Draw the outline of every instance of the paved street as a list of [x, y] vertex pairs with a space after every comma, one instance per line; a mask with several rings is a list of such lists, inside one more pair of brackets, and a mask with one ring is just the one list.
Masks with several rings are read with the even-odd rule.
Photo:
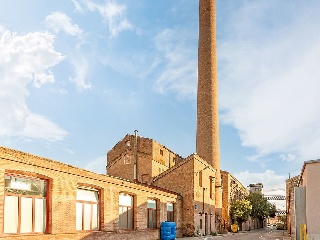
[[218, 236], [210, 236], [198, 237], [178, 238], [177, 240], [207, 240], [217, 240], [215, 239], [224, 240], [275, 240], [288, 240], [292, 239], [286, 234], [286, 229], [285, 231], [281, 230], [275, 230], [267, 228], [263, 229], [261, 229], [245, 232], [234, 233], [230, 233]]

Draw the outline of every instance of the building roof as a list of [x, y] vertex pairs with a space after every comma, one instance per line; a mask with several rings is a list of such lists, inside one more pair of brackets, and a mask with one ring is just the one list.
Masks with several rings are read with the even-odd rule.
[[216, 171], [213, 167], [199, 156], [197, 154], [193, 153], [194, 154], [189, 155], [185, 160], [178, 164], [170, 168], [153, 178], [153, 182], [154, 182], [159, 179], [163, 177], [171, 172], [176, 170], [178, 168], [190, 161], [192, 160], [196, 160], [202, 163], [207, 167], [211, 168], [212, 171]]
[[[153, 139], [144, 137], [142, 136], [137, 136], [137, 138], [139, 138], [154, 142], [158, 144], [165, 149], [178, 156], [178, 157], [183, 158], [183, 157], [170, 149], [164, 145], [160, 143]], [[116, 143], [108, 152], [109, 152], [116, 146], [126, 138], [128, 137], [132, 137], [133, 139], [134, 135], [130, 134], [126, 134], [123, 138]]]
[[307, 163], [308, 164], [320, 163], [320, 159], [316, 159], [318, 160], [311, 160], [305, 161], [302, 167], [301, 173], [300, 175], [299, 184], [302, 180], [302, 177], [304, 173], [304, 171], [306, 167]]
[[145, 191], [148, 187], [149, 191], [154, 190], [162, 191], [165, 194], [169, 194], [180, 195], [180, 194], [163, 188], [151, 186], [145, 184], [139, 183], [125, 179], [109, 175], [97, 173], [84, 169], [67, 164], [57, 161], [49, 159], [28, 153], [13, 149], [5, 147], [0, 146], [0, 159], [11, 161], [23, 164], [26, 164], [64, 173], [89, 178], [105, 182], [113, 183], [119, 185], [125, 184], [131, 188], [136, 188], [139, 186], [144, 187]]

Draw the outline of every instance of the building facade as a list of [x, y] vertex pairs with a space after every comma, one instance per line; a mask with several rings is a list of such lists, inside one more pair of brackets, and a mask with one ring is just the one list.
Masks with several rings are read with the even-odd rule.
[[[292, 239], [294, 240], [302, 238], [306, 235], [309, 240], [320, 240], [320, 230], [319, 226], [320, 222], [320, 214], [319, 216], [320, 206], [319, 204], [320, 200], [319, 175], [320, 169], [320, 160], [311, 160], [304, 162], [300, 176], [287, 180], [286, 184], [287, 186], [287, 213], [288, 231], [291, 235]], [[296, 179], [299, 178], [299, 181]]]
[[207, 235], [217, 231], [216, 227], [215, 210], [215, 187], [214, 183], [215, 171], [211, 165], [204, 161], [196, 154], [192, 154], [179, 164], [162, 173], [153, 179], [153, 184], [168, 189], [169, 189], [182, 195], [183, 199], [182, 227], [182, 232], [184, 236]]
[[169, 220], [177, 222], [177, 235], [181, 237], [182, 205], [182, 197], [177, 193], [163, 189], [136, 183], [128, 180], [95, 173], [55, 161], [0, 146], [0, 215], [0, 238], [17, 239], [119, 239], [159, 239], [159, 229], [161, 222]]
[[[116, 176], [134, 181], [135, 180], [141, 183], [151, 184], [154, 177], [174, 166], [182, 161], [183, 158], [166, 147], [151, 139], [135, 135], [131, 135], [127, 134], [124, 138], [117, 143], [107, 154], [107, 165], [106, 169], [108, 175]], [[135, 169], [136, 171], [136, 180], [135, 177]]]
[[[125, 178], [134, 181], [134, 162], [136, 161], [137, 178], [135, 182], [141, 182], [150, 186], [163, 188], [177, 193], [181, 195], [183, 200], [182, 205], [185, 210], [182, 214], [181, 231], [184, 236], [206, 235], [217, 231], [215, 224], [215, 186], [214, 182], [215, 174], [215, 170], [212, 166], [195, 154], [192, 154], [185, 159], [159, 143], [151, 139], [134, 135], [126, 135], [123, 139], [116, 144], [107, 154], [107, 171], [108, 175]], [[131, 159], [128, 163], [125, 159]], [[136, 147], [133, 143], [136, 142]]]
[[[181, 195], [183, 200], [182, 205], [184, 210], [182, 214], [181, 231], [184, 236], [205, 235], [215, 232], [224, 232], [230, 230], [231, 219], [229, 218], [230, 205], [233, 201], [240, 199], [244, 199], [249, 193], [248, 189], [241, 184], [233, 175], [226, 171], [221, 171], [221, 180], [223, 192], [223, 201], [221, 214], [217, 214], [216, 209], [216, 187], [215, 183], [216, 171], [213, 166], [196, 154], [191, 154], [188, 158], [183, 158], [179, 155], [168, 148], [151, 139], [139, 136], [131, 135], [127, 135], [122, 139], [107, 153], [107, 174], [117, 177], [126, 178], [134, 182], [134, 163], [136, 160], [137, 177], [136, 181], [144, 183], [154, 187], [160, 187], [172, 191]], [[136, 141], [136, 147], [133, 145]]]
[[[249, 190], [231, 174], [229, 172], [225, 171], [221, 171], [222, 183], [222, 187], [223, 191], [222, 196], [222, 229], [226, 231], [229, 230], [232, 223], [232, 219], [230, 217], [230, 207], [233, 202], [237, 200], [244, 200], [249, 194]], [[243, 223], [242, 229], [245, 230], [249, 230], [249, 222], [245, 223]]]
[[297, 187], [298, 187], [300, 176], [300, 175], [293, 177], [286, 180], [286, 212], [287, 226], [287, 230], [289, 235], [294, 236], [296, 235], [295, 223], [295, 219], [294, 202], [294, 188]]

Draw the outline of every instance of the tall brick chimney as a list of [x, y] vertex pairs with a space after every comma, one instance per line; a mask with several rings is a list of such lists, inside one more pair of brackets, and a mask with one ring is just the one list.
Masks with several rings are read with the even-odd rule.
[[218, 106], [218, 91], [217, 68], [216, 41], [216, 30], [215, 7], [215, 0], [200, 0], [199, 5], [199, 35], [198, 58], [198, 81], [197, 104], [197, 121], [196, 144], [196, 150], [198, 155], [210, 164], [216, 169], [215, 184], [215, 205], [218, 210], [222, 208], [222, 199], [220, 165], [219, 127]]

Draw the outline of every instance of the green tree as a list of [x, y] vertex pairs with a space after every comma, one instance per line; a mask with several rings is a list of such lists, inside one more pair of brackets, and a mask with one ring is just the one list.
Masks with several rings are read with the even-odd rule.
[[239, 224], [240, 230], [242, 230], [242, 223], [245, 221], [247, 221], [251, 212], [252, 208], [250, 201], [246, 200], [237, 200], [233, 202], [232, 201], [230, 208], [230, 216], [233, 221], [237, 221]]
[[250, 215], [255, 218], [259, 218], [260, 221], [265, 217], [269, 216], [270, 208], [270, 204], [263, 196], [260, 192], [253, 192], [252, 194], [251, 192], [247, 198], [247, 200], [249, 200], [252, 206], [252, 210]]
[[269, 206], [269, 215], [272, 219], [273, 218], [276, 216], [276, 210], [277, 212], [276, 205], [275, 204], [269, 203], [268, 202]]

